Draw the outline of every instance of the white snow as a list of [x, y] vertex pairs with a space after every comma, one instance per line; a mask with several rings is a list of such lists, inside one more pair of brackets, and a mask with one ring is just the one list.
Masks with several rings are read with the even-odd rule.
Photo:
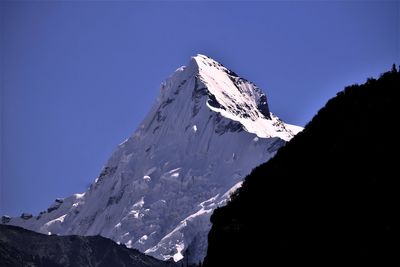
[[76, 199], [80, 199], [84, 197], [85, 196], [85, 192], [83, 193], [78, 193], [74, 194], [74, 195]]
[[176, 263], [177, 262], [184, 258], [183, 254], [182, 253], [185, 247], [183, 243], [180, 243], [175, 245], [177, 251], [178, 252], [173, 255], [173, 259]]
[[129, 241], [125, 243], [125, 246], [129, 248], [132, 248], [132, 240], [129, 240]]
[[255, 167], [271, 158], [279, 147], [296, 134], [302, 128], [281, 122], [276, 116], [261, 109], [260, 105], [266, 107], [266, 97], [254, 84], [236, 76], [217, 62], [203, 55], [193, 57], [186, 67], [181, 67], [169, 78], [161, 84], [160, 94], [151, 110], [132, 136], [118, 146], [95, 181], [86, 192], [70, 196], [54, 206], [54, 210], [26, 220], [19, 218], [11, 218], [10, 224], [17, 225], [47, 234], [51, 232], [55, 234], [101, 235], [140, 250], [160, 259], [168, 259], [181, 260], [187, 247], [192, 246], [190, 261], [198, 263], [205, 256], [207, 245], [207, 237], [211, 224], [209, 219], [214, 209], [225, 204], [231, 195], [241, 184], [243, 178]]
[[302, 131], [303, 129], [303, 127], [298, 126], [290, 124], [285, 123], [286, 128], [290, 130], [291, 132], [292, 130], [292, 133], [296, 134]]
[[148, 236], [147, 235], [143, 235], [139, 240], [140, 243], [144, 244], [144, 243], [148, 238]]
[[[215, 97], [222, 108], [218, 108], [211, 106], [207, 101], [207, 106], [212, 110], [219, 113], [226, 118], [239, 122], [243, 125], [246, 131], [253, 133], [262, 138], [275, 137], [277, 136], [287, 141], [291, 139], [301, 128], [296, 126], [286, 124], [282, 122], [275, 116], [271, 113], [272, 120], [265, 117], [258, 108], [259, 94], [255, 93], [255, 85], [248, 82], [243, 83], [233, 81], [231, 76], [227, 75], [227, 69], [214, 60], [202, 55], [197, 55], [194, 59], [198, 63], [201, 79]], [[248, 117], [242, 116], [241, 112], [242, 107], [246, 107], [246, 114]], [[238, 78], [233, 78], [236, 81]]]

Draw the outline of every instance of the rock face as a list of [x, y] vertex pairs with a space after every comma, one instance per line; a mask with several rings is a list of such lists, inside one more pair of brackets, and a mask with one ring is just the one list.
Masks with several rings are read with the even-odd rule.
[[399, 138], [389, 130], [391, 125], [398, 120], [398, 100], [400, 84], [400, 75], [394, 67], [392, 72], [383, 74], [379, 80], [368, 79], [367, 83], [360, 86], [356, 85], [348, 87], [327, 103], [305, 128], [305, 129], [279, 150], [274, 158], [253, 170], [239, 191], [226, 206], [215, 210], [211, 218], [213, 225], [209, 235], [208, 251], [203, 266], [211, 267], [222, 266], [400, 266], [400, 220], [398, 214], [400, 181], [398, 177], [398, 164]]
[[126, 266], [145, 267], [160, 267], [175, 266], [174, 262], [164, 262], [143, 254], [136, 250], [126, 248], [124, 245], [118, 245], [109, 239], [98, 236], [83, 237], [81, 236], [65, 236], [45, 235], [33, 232], [19, 227], [6, 225], [0, 225], [0, 266], [15, 267], [22, 267], [26, 266], [37, 267], [58, 267], [69, 266], [92, 267]]
[[184, 251], [189, 257], [189, 262], [200, 262], [205, 255], [207, 246], [207, 235], [211, 226], [209, 218], [214, 208], [225, 204], [231, 192], [240, 185], [243, 178], [256, 166], [270, 159], [281, 146], [302, 129], [296, 126], [285, 124], [269, 111], [266, 95], [252, 83], [242, 78], [212, 59], [201, 54], [192, 58], [187, 66], [177, 69], [175, 73], [161, 85], [160, 95], [150, 112], [132, 136], [119, 145], [96, 180], [85, 193], [77, 194], [56, 202], [45, 212], [36, 217], [25, 220], [13, 218], [8, 223], [43, 233], [90, 235], [100, 235], [164, 260], [172, 258], [177, 261], [183, 258]]

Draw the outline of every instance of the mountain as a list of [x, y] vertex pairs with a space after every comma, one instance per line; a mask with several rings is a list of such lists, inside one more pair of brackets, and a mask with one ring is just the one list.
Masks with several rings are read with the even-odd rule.
[[45, 211], [36, 216], [24, 214], [19, 218], [3, 218], [4, 223], [15, 225], [46, 234], [71, 235], [100, 235], [163, 260], [173, 259], [179, 262], [185, 252], [191, 262], [203, 261], [207, 246], [207, 235], [211, 226], [209, 219], [212, 212], [216, 207], [224, 205], [233, 191], [240, 186], [242, 179], [256, 166], [270, 159], [281, 146], [295, 135], [302, 128], [284, 123], [269, 110], [266, 95], [254, 84], [240, 77], [211, 58], [201, 55], [197, 55], [191, 59], [187, 66], [178, 68], [173, 75], [162, 84], [160, 95], [149, 113], [132, 136], [119, 145], [95, 181], [86, 192], [63, 199], [58, 199]]
[[398, 105], [400, 82], [400, 75], [394, 66], [393, 71], [383, 74], [378, 80], [368, 79], [364, 85], [354, 85], [346, 88], [329, 101], [307, 125], [305, 129], [279, 150], [274, 158], [253, 170], [240, 189], [226, 206], [216, 209], [211, 218], [213, 225], [209, 235], [209, 247], [203, 266], [385, 266], [400, 266], [400, 220], [398, 214], [400, 181], [398, 175], [398, 163], [399, 139], [393, 127], [398, 119]]
[[90, 236], [86, 237], [78, 236], [67, 236], [45, 235], [30, 231], [19, 227], [6, 225], [0, 225], [0, 266], [15, 267], [23, 267], [27, 266], [38, 267], [56, 267], [69, 266], [92, 267], [126, 266], [145, 267], [160, 267], [175, 266], [175, 263], [161, 261], [149, 256], [147, 256], [136, 250], [127, 248], [123, 245], [118, 245], [111, 240], [100, 236]]

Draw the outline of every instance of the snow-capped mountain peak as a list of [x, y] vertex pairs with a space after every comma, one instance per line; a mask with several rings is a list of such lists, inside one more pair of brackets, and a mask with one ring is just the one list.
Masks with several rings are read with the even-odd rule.
[[190, 59], [188, 66], [178, 68], [161, 86], [160, 94], [152, 108], [133, 135], [118, 146], [94, 182], [86, 192], [63, 199], [59, 199], [46, 211], [35, 217], [27, 216], [2, 220], [7, 223], [21, 226], [41, 233], [92, 235], [102, 235], [161, 259], [181, 260], [185, 251], [190, 251], [190, 262], [197, 262], [205, 256], [207, 244], [207, 235], [211, 226], [209, 218], [213, 210], [227, 201], [232, 190], [239, 186], [244, 177], [256, 166], [266, 161], [274, 155], [277, 149], [302, 128], [284, 123], [269, 111], [266, 95], [256, 86], [207, 56], [198, 55]]
[[[162, 84], [160, 103], [167, 105], [177, 98], [173, 95], [178, 95], [184, 84], [190, 79], [194, 79], [195, 85], [192, 95], [192, 99], [196, 104], [193, 108], [192, 117], [196, 116], [200, 106], [206, 103], [207, 107], [220, 115], [237, 123], [236, 128], [253, 133], [262, 138], [273, 137], [278, 137], [287, 141], [300, 131], [302, 127], [299, 127], [284, 123], [277, 117], [269, 111], [269, 109], [266, 95], [253, 83], [240, 77], [234, 72], [211, 58], [204, 55], [199, 54], [196, 56], [192, 57], [188, 65], [178, 68], [174, 74]], [[170, 92], [173, 87], [176, 91]]]
[[270, 119], [269, 110], [266, 97], [264, 93], [252, 83], [242, 78], [219, 63], [203, 55], [199, 55], [193, 58], [196, 62], [198, 67], [199, 77], [209, 90], [214, 97], [217, 103], [210, 100], [208, 103], [212, 108], [221, 110], [243, 119], [248, 118], [253, 121], [255, 121], [259, 118], [263, 118]]

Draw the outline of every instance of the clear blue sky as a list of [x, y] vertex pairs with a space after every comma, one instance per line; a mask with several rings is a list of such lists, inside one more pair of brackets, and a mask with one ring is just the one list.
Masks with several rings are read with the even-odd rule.
[[374, 76], [390, 68], [392, 63], [400, 64], [400, 6], [399, 1], [358, 1], [250, 2], [206, 1], [196, 2], [124, 2], [67, 1], [63, 2], [40, 1], [30, 2], [1, 1], [0, 5], [1, 153], [0, 200], [0, 214], [18, 215], [24, 211], [36, 213], [47, 208], [56, 197], [65, 197], [85, 190], [98, 174], [115, 147], [132, 133], [149, 110], [159, 91], [159, 84], [178, 67], [187, 63], [191, 55], [201, 53], [211, 56], [244, 77], [254, 82], [267, 93], [271, 110], [288, 123], [304, 125], [326, 101], [346, 85], [363, 82], [367, 77]]

